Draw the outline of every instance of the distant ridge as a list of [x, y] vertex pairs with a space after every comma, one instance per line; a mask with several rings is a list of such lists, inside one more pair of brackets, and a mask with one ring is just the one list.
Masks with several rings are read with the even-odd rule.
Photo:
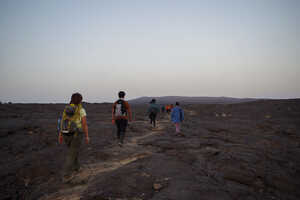
[[250, 98], [242, 98], [222, 97], [196, 97], [176, 96], [162, 96], [164, 97], [142, 97], [130, 100], [129, 101], [130, 104], [146, 104], [148, 103], [154, 98], [156, 99], [158, 104], [175, 104], [176, 100], [182, 104], [230, 104], [248, 102], [259, 100], [260, 99]]

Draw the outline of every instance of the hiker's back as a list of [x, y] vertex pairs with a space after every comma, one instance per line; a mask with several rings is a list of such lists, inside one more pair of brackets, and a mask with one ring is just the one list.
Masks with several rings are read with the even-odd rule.
[[86, 112], [85, 111], [80, 104], [78, 105], [70, 104], [66, 106], [65, 107], [61, 122], [60, 129], [62, 132], [63, 133], [70, 133], [68, 134], [74, 133], [78, 131], [82, 131], [82, 125], [81, 121], [82, 117], [86, 116]]
[[124, 91], [120, 91], [118, 94], [119, 99], [115, 102], [114, 101], [112, 112], [112, 122], [116, 124], [117, 128], [117, 134], [119, 141], [119, 145], [122, 145], [125, 136], [126, 128], [128, 124], [128, 120], [131, 121], [131, 112], [130, 107], [127, 101], [124, 100], [125, 94], [125, 92]]
[[179, 122], [183, 121], [183, 111], [179, 106], [175, 106], [172, 110], [171, 116], [171, 120], [174, 122]]
[[150, 104], [149, 111], [149, 113], [152, 113], [157, 114], [158, 113], [160, 109], [158, 105], [156, 104]]
[[127, 115], [127, 110], [126, 108], [125, 101], [120, 99], [118, 100], [114, 103], [114, 113], [116, 117], [122, 117]]
[[128, 102], [123, 99], [120, 99], [116, 101], [113, 105], [113, 118], [116, 119], [128, 119], [129, 116], [130, 118], [130, 110]]

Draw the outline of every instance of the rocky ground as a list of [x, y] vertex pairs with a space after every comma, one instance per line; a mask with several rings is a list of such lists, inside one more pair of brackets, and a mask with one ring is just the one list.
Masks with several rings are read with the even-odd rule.
[[56, 122], [65, 105], [49, 104], [23, 104], [0, 105], [0, 199], [19, 199], [64, 200], [112, 200], [116, 199], [123, 200], [127, 199], [136, 200], [148, 199], [157, 200], [193, 200], [197, 199], [210, 200], [220, 199], [237, 200], [300, 199], [300, 132], [300, 99], [296, 100], [268, 100], [238, 104], [222, 105], [184, 105], [185, 121], [182, 128], [185, 137], [175, 136], [173, 125], [169, 121], [169, 116], [165, 114], [160, 114], [157, 128], [151, 127], [145, 114], [146, 106], [133, 106], [134, 120], [129, 126], [124, 147], [119, 147], [115, 138], [115, 128], [111, 123], [111, 104], [84, 104], [88, 114], [88, 122], [91, 141], [89, 145], [83, 144], [80, 152], [81, 170], [69, 183], [61, 183], [61, 170], [66, 152], [66, 146], [57, 144]]

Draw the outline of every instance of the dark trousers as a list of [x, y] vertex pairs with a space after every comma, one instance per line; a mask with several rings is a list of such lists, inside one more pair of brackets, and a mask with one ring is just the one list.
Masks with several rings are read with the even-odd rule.
[[156, 113], [150, 113], [149, 117], [150, 119], [150, 124], [153, 124], [153, 127], [157, 126], [156, 125]]
[[128, 124], [128, 120], [126, 119], [117, 119], [116, 118], [115, 123], [117, 127], [117, 136], [121, 143], [123, 143], [125, 135], [126, 129]]
[[78, 157], [81, 144], [83, 137], [84, 132], [78, 132], [73, 135], [69, 136], [65, 135], [63, 135], [63, 138], [68, 148], [68, 150], [64, 166], [64, 174], [65, 176], [70, 175], [75, 171], [78, 171], [80, 167], [80, 165], [78, 161]]

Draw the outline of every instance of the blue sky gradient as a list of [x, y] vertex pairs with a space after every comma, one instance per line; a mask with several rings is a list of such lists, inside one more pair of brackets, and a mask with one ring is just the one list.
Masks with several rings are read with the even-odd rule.
[[83, 94], [85, 101], [93, 102], [114, 101], [119, 90], [126, 90], [128, 99], [143, 96], [165, 96], [169, 95], [186, 96], [212, 96], [290, 98], [300, 97], [300, 11], [300, 1], [294, 0], [245, 0], [175, 1], [177, 0], [130, 1], [93, 1], [69, 0], [33, 1], [2, 0], [0, 6], [0, 101], [47, 103], [69, 101], [70, 95], [77, 91]]

